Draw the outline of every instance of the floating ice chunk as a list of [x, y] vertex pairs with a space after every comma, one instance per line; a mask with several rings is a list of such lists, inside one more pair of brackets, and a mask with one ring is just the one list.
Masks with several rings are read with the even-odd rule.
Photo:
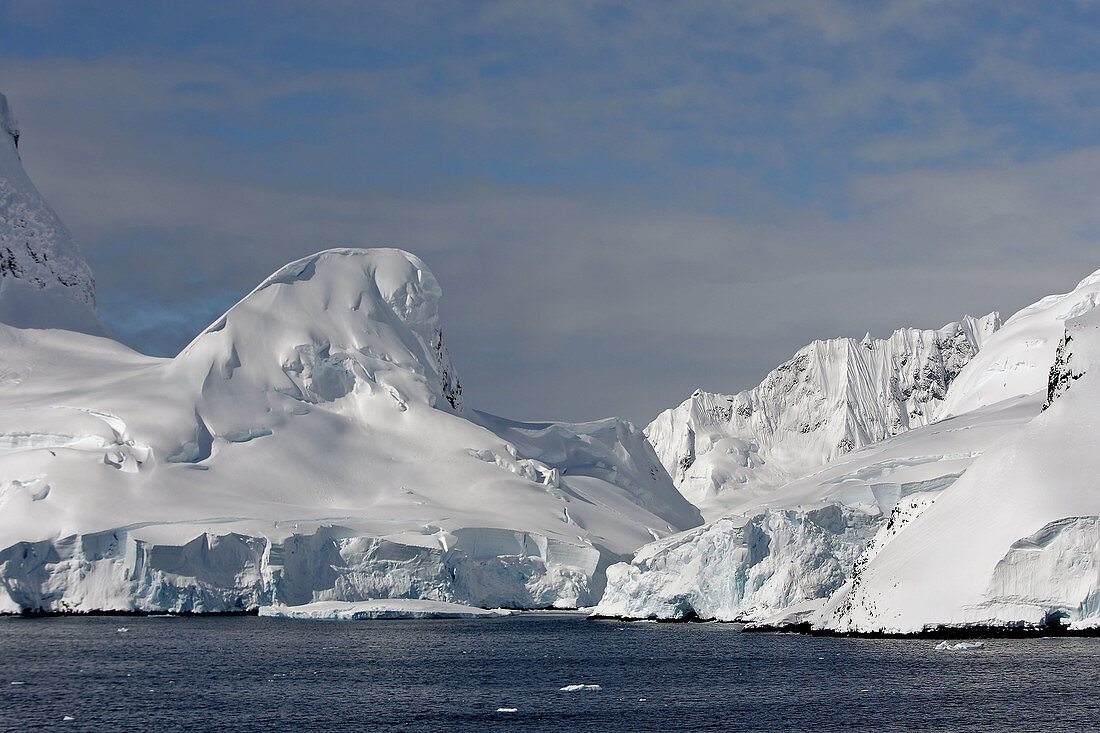
[[18, 686], [25, 685], [26, 683], [22, 681], [14, 681], [10, 682], [10, 685], [14, 686]]
[[935, 648], [935, 650], [944, 651], [961, 651], [981, 649], [985, 647], [983, 642], [960, 642], [953, 645], [946, 641], [941, 641]]
[[594, 691], [602, 689], [600, 685], [596, 684], [573, 684], [558, 688], [562, 691], [567, 692], [590, 691]]
[[463, 604], [414, 599], [377, 599], [357, 602], [329, 601], [319, 601], [296, 606], [275, 605], [259, 607], [259, 616], [299, 619], [328, 620], [407, 619], [460, 619], [489, 618], [510, 615], [511, 611], [503, 609], [486, 609]]
[[116, 632], [121, 633], [125, 633], [130, 631], [131, 630], [127, 627], [120, 627], [116, 629]]
[[513, 713], [518, 712], [518, 708], [513, 708], [499, 707], [495, 712], [502, 713]]
[[67, 715], [63, 717], [63, 721], [71, 721], [76, 720], [74, 716]]

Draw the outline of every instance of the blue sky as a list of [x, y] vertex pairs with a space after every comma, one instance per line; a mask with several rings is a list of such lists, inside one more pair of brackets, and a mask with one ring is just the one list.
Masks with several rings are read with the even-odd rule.
[[1010, 312], [1050, 292], [1066, 290], [1100, 265], [1100, 9], [1096, 2], [713, 2], [73, 3], [0, 1], [0, 82], [24, 128], [21, 150], [27, 170], [70, 227], [96, 272], [102, 316], [127, 342], [150, 353], [171, 354], [263, 277], [288, 260], [331, 246], [399, 246], [423, 256], [444, 286], [443, 317], [464, 385], [473, 405], [513, 417], [586, 419], [617, 413], [642, 423], [699, 387], [723, 392], [746, 388], [812, 338], [938, 326], [965, 313]]

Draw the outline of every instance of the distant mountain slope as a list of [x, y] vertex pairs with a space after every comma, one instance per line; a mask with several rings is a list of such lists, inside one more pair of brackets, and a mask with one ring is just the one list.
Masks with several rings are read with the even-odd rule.
[[54, 327], [100, 334], [105, 333], [96, 313], [94, 281], [89, 267], [62, 222], [37, 190], [24, 170], [17, 148], [20, 132], [6, 98], [0, 93], [0, 322], [23, 327], [47, 328]]
[[698, 391], [678, 407], [661, 413], [644, 431], [683, 495], [702, 509], [708, 519], [716, 518], [730, 508], [808, 473], [840, 455], [931, 422], [954, 379], [1000, 325], [996, 312], [979, 319], [968, 317], [937, 330], [900, 329], [887, 339], [843, 338], [812, 342], [766, 376], [759, 386], [732, 396]]

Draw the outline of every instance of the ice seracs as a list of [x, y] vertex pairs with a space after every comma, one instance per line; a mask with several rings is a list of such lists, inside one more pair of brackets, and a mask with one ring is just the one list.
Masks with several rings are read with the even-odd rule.
[[24, 170], [18, 149], [20, 131], [6, 97], [0, 93], [0, 322], [21, 327], [68, 329], [100, 334], [106, 333], [96, 313], [94, 281], [89, 267], [61, 220], [41, 195]]
[[843, 338], [812, 342], [766, 376], [758, 387], [733, 395], [697, 391], [678, 407], [662, 412], [644, 431], [681, 492], [713, 520], [731, 508], [815, 470], [840, 455], [931, 422], [955, 378], [1000, 325], [996, 312], [979, 319], [968, 317], [935, 330], [900, 329], [886, 339]]

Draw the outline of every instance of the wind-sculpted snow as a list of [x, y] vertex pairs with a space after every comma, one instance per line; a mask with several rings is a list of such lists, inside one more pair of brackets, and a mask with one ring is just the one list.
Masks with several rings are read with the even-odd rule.
[[678, 407], [661, 413], [644, 431], [681, 492], [711, 519], [742, 503], [808, 473], [840, 455], [930, 422], [955, 378], [1000, 325], [996, 312], [980, 319], [968, 317], [937, 330], [900, 329], [887, 339], [837, 339], [813, 342], [770, 373], [758, 387], [732, 396], [698, 391]]
[[98, 333], [105, 333], [96, 314], [94, 283], [91, 272], [81, 253], [57, 215], [40, 194], [24, 171], [17, 147], [20, 132], [6, 98], [0, 93], [0, 321], [17, 326], [42, 328], [55, 327]]
[[[1100, 472], [1100, 451], [1095, 422], [1100, 400], [1100, 309], [1083, 312], [1063, 296], [1023, 311], [1024, 317], [1039, 319], [1049, 307], [1077, 314], [1064, 320], [1062, 366], [1074, 377], [1068, 388], [1052, 389], [1049, 406], [976, 461], [964, 475], [869, 561], [861, 573], [861, 582], [842, 595], [817, 624], [839, 630], [910, 632], [937, 625], [1042, 625], [1058, 618], [1078, 627], [1100, 625], [1100, 494], [1095, 481]], [[1018, 344], [1005, 343], [997, 361], [1018, 348]], [[1095, 277], [1085, 281], [1082, 288], [1095, 288]], [[1038, 385], [1038, 398], [1047, 397], [1047, 390]], [[1056, 366], [1054, 384], [1062, 383]]]
[[401, 250], [342, 250], [321, 252], [282, 268], [202, 333], [174, 359], [147, 358], [107, 339], [57, 330], [29, 330], [0, 325], [0, 377], [17, 386], [0, 399], [0, 599], [4, 610], [102, 610], [234, 611], [264, 605], [409, 597], [519, 608], [592, 605], [603, 588], [603, 569], [647, 541], [701, 523], [699, 513], [678, 494], [643, 435], [628, 423], [612, 420], [580, 425], [517, 423], [467, 409], [438, 317], [439, 285], [421, 260]]

